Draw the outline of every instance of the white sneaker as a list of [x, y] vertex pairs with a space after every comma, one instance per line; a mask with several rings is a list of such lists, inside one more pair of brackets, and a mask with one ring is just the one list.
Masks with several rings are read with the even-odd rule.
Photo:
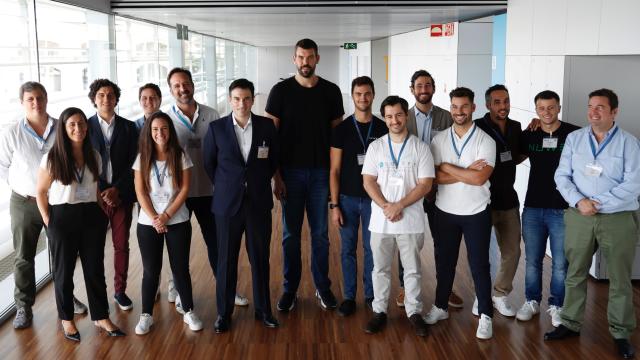
[[249, 302], [249, 300], [245, 297], [239, 294], [237, 294], [236, 293], [234, 302], [235, 306], [248, 306]]
[[479, 316], [478, 307], [478, 301], [477, 297], [475, 297], [474, 302], [472, 308], [472, 314], [475, 316]]
[[480, 317], [476, 334], [476, 337], [480, 339], [488, 339], [492, 338], [493, 333], [492, 328], [492, 319], [483, 313]]
[[191, 331], [198, 331], [202, 330], [203, 326], [202, 322], [193, 311], [190, 311], [185, 314], [184, 313], [183, 319], [184, 323], [188, 324]]
[[521, 321], [529, 321], [533, 316], [538, 314], [540, 311], [538, 302], [534, 300], [530, 300], [525, 302], [517, 312], [516, 318]]
[[176, 302], [176, 298], [178, 297], [178, 293], [176, 289], [175, 288], [174, 283], [172, 279], [171, 278], [168, 282], [167, 298], [170, 303], [172, 303]]
[[138, 335], [143, 335], [147, 334], [150, 330], [150, 329], [153, 324], [153, 319], [151, 315], [146, 313], [144, 313], [140, 315], [139, 321], [135, 328], [135, 333]]
[[438, 306], [432, 305], [432, 308], [424, 318], [424, 320], [427, 324], [432, 325], [437, 323], [438, 321], [448, 319], [449, 315], [448, 311], [437, 307]]
[[181, 305], [180, 296], [178, 295], [175, 299], [175, 307], [177, 312], [182, 315], [185, 315], [185, 312]]
[[516, 315], [516, 312], [511, 305], [508, 300], [506, 296], [492, 296], [494, 308], [501, 314], [504, 316], [508, 317], [512, 317]]
[[562, 307], [554, 306], [556, 305], [551, 305], [547, 310], [547, 311], [551, 317], [552, 326], [557, 327], [561, 325], [562, 324], [561, 317]]

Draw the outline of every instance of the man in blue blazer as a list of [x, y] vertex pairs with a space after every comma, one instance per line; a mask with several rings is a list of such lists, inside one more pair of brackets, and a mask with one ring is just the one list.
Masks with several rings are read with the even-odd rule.
[[98, 183], [100, 194], [106, 205], [105, 211], [111, 225], [114, 250], [114, 301], [123, 310], [130, 310], [134, 304], [126, 294], [127, 277], [129, 260], [129, 232], [132, 220], [132, 207], [136, 199], [133, 181], [133, 172], [131, 168], [136, 157], [138, 145], [138, 133], [134, 123], [115, 114], [115, 109], [120, 97], [120, 88], [114, 83], [107, 79], [96, 79], [90, 86], [89, 98], [96, 109], [96, 114], [89, 118], [89, 136], [94, 149], [100, 153], [102, 164], [101, 174]]
[[204, 166], [214, 186], [213, 198], [211, 209], [215, 217], [218, 245], [218, 267], [216, 293], [218, 316], [214, 326], [216, 333], [229, 331], [236, 292], [238, 260], [242, 234], [245, 233], [245, 244], [251, 266], [256, 319], [261, 320], [265, 326], [273, 328], [279, 325], [271, 310], [269, 286], [269, 264], [271, 229], [271, 211], [273, 204], [271, 189], [271, 179], [277, 168], [278, 148], [276, 128], [271, 120], [251, 113], [251, 108], [254, 101], [254, 85], [246, 79], [239, 79], [232, 82], [229, 87], [229, 99], [232, 109], [232, 113], [210, 124], [203, 145]]

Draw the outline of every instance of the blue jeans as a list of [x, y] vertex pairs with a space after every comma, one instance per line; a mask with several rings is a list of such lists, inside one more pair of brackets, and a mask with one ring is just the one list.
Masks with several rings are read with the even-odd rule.
[[286, 187], [286, 198], [282, 201], [283, 217], [283, 227], [284, 287], [284, 291], [295, 294], [299, 286], [301, 277], [301, 233], [305, 210], [310, 228], [311, 242], [311, 271], [316, 288], [320, 291], [330, 290], [331, 282], [328, 276], [328, 255], [329, 251], [328, 228], [328, 213], [329, 173], [328, 169], [302, 168], [304, 169], [282, 169], [281, 174]]
[[351, 196], [340, 194], [340, 206], [343, 219], [343, 225], [339, 230], [342, 245], [341, 252], [341, 261], [344, 286], [343, 295], [344, 299], [354, 300], [356, 296], [357, 286], [357, 257], [356, 252], [358, 240], [358, 231], [360, 223], [362, 223], [362, 237], [364, 256], [364, 266], [363, 273], [364, 291], [365, 299], [374, 297], [372, 281], [373, 259], [370, 243], [369, 221], [371, 216], [371, 199], [367, 198]]
[[526, 299], [540, 302], [542, 297], [542, 281], [543, 259], [545, 255], [547, 238], [550, 238], [550, 247], [552, 255], [552, 270], [550, 286], [550, 296], [547, 304], [563, 307], [565, 288], [564, 283], [568, 265], [564, 252], [564, 210], [560, 209], [540, 208], [525, 207], [522, 214], [522, 233], [525, 244], [526, 265], [525, 282], [525, 291]]

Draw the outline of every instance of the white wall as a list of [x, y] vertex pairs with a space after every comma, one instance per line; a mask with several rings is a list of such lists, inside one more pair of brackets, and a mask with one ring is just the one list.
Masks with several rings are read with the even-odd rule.
[[373, 104], [373, 112], [379, 115], [379, 110], [382, 100], [388, 96], [388, 76], [387, 72], [388, 68], [387, 64], [389, 51], [389, 38], [385, 38], [377, 40], [371, 42], [371, 77], [374, 83], [376, 89], [376, 93]]
[[483, 116], [487, 111], [484, 99], [484, 93], [491, 84], [492, 68], [492, 29], [493, 25], [492, 18], [486, 18], [468, 22], [460, 23], [458, 28], [457, 65], [457, 85], [467, 87], [474, 91], [475, 95], [476, 110], [473, 115], [474, 119]]

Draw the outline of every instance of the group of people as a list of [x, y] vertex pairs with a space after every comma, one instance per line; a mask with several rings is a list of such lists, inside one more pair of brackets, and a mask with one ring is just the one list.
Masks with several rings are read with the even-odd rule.
[[[280, 325], [270, 309], [269, 260], [273, 195], [282, 203], [283, 291], [275, 307], [282, 312], [294, 311], [301, 278], [301, 234], [305, 210], [310, 228], [311, 270], [319, 305], [347, 317], [356, 311], [358, 233], [362, 231], [364, 303], [373, 311], [364, 331], [376, 334], [386, 325], [391, 281], [391, 268], [397, 249], [401, 289], [396, 299], [420, 337], [428, 335], [428, 326], [449, 318], [448, 307], [464, 306], [452, 288], [463, 234], [476, 295], [472, 311], [479, 319], [476, 337], [491, 339], [493, 311], [525, 322], [540, 312], [542, 297], [542, 264], [548, 237], [553, 258], [548, 310], [554, 330], [544, 335], [549, 341], [579, 334], [585, 306], [587, 274], [593, 252], [599, 247], [610, 261], [609, 328], [622, 356], [634, 356], [628, 340], [635, 326], [630, 277], [637, 234], [635, 214], [640, 193], [640, 142], [615, 123], [619, 101], [613, 90], [601, 89], [588, 94], [588, 127], [581, 128], [560, 120], [560, 97], [547, 89], [533, 98], [538, 116], [525, 131], [510, 116], [509, 92], [504, 85], [494, 85], [485, 91], [486, 115], [473, 121], [475, 93], [461, 86], [450, 92], [450, 112], [431, 103], [437, 86], [432, 75], [424, 70], [415, 71], [409, 83], [415, 106], [397, 96], [388, 96], [379, 107], [383, 120], [373, 115], [374, 83], [368, 76], [354, 78], [350, 91], [356, 111], [346, 119], [339, 87], [314, 73], [320, 58], [315, 41], [303, 38], [295, 46], [293, 60], [298, 73], [272, 87], [265, 110], [267, 118], [252, 113], [255, 86], [247, 79], [234, 80], [229, 87], [230, 115], [220, 118], [216, 110], [194, 101], [194, 85], [189, 70], [174, 68], [166, 78], [175, 103], [166, 113], [159, 110], [162, 98], [159, 86], [150, 83], [140, 88], [139, 99], [145, 116], [133, 122], [114, 114], [121, 90], [106, 78], [92, 82], [89, 97], [97, 112], [89, 120], [77, 107], [64, 110], [57, 121], [46, 113], [47, 93], [42, 85], [28, 81], [19, 90], [26, 117], [8, 129], [0, 145], [0, 176], [6, 178], [12, 190], [10, 211], [16, 258], [15, 272], [16, 328], [30, 327], [35, 293], [33, 262], [38, 235], [45, 225], [51, 248], [57, 309], [65, 337], [80, 341], [72, 316], [87, 310], [73, 295], [73, 272], [78, 255], [82, 263], [92, 320], [112, 337], [125, 335], [109, 319], [103, 259], [107, 224], [111, 225], [114, 248], [114, 300], [123, 311], [134, 306], [126, 294], [130, 228], [135, 201], [138, 205], [137, 235], [143, 265], [142, 310], [135, 332], [141, 335], [151, 330], [166, 241], [170, 267], [168, 296], [193, 332], [203, 328], [194, 311], [189, 264], [192, 212], [199, 222], [216, 282], [217, 318], [213, 327], [217, 333], [229, 331], [234, 305], [248, 305], [248, 299], [236, 293], [238, 258], [243, 233], [252, 272], [255, 317], [269, 328]], [[433, 241], [437, 283], [434, 306], [424, 316], [421, 286], [421, 252], [426, 234], [425, 212]], [[343, 301], [338, 305], [329, 277], [328, 217], [340, 231]], [[519, 262], [521, 235], [526, 243], [525, 303], [516, 311], [508, 299]], [[514, 186], [517, 165], [529, 157], [531, 168], [521, 227], [520, 206]], [[489, 246], [494, 227], [501, 258], [495, 282], [490, 277]]]

